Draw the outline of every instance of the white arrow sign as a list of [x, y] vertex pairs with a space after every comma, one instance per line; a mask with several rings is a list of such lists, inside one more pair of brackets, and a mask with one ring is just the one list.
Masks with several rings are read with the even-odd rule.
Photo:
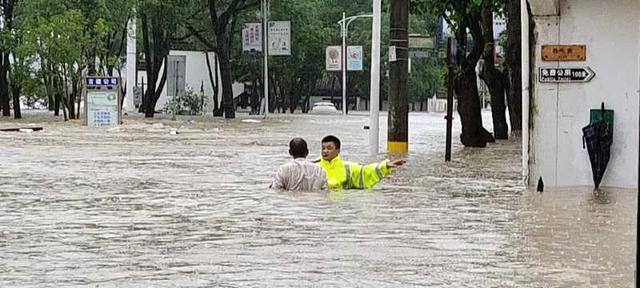
[[595, 75], [595, 73], [590, 67], [586, 66], [585, 67], [559, 68], [551, 68], [543, 67], [539, 68], [539, 82], [544, 83], [580, 83], [589, 82]]

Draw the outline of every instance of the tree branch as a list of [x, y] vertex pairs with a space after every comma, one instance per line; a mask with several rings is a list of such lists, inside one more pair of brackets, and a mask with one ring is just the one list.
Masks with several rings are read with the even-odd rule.
[[204, 37], [204, 36], [199, 33], [205, 31], [196, 31], [196, 30], [191, 24], [187, 24], [186, 27], [192, 34], [191, 36], [193, 36], [197, 39], [209, 49], [212, 50], [216, 51], [218, 49], [216, 45], [215, 45]]
[[469, 16], [468, 20], [469, 24], [469, 28], [471, 32], [474, 42], [473, 49], [467, 57], [466, 61], [471, 63], [475, 63], [479, 60], [482, 55], [482, 50], [483, 52], [485, 42], [482, 36], [482, 30], [480, 26], [480, 11], [473, 11]]
[[209, 5], [208, 4], [209, 8], [210, 16], [212, 23], [212, 27], [215, 29], [217, 27], [218, 23], [217, 24], [218, 18], [217, 11], [215, 3], [218, 0], [210, 0], [208, 1]]
[[245, 4], [241, 6], [236, 9], [236, 13], [239, 12], [243, 11], [257, 5], [260, 2], [258, 1], [252, 1], [250, 2]]

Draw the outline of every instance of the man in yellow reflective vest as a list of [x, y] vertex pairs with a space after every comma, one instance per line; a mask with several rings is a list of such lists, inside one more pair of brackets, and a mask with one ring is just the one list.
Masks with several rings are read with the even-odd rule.
[[385, 160], [381, 162], [364, 165], [340, 160], [339, 156], [341, 145], [340, 140], [334, 136], [330, 135], [322, 138], [322, 158], [318, 161], [318, 165], [324, 169], [327, 177], [329, 189], [367, 189], [371, 188], [381, 181], [386, 176], [390, 173], [390, 169], [402, 166], [407, 161], [403, 160], [397, 160], [391, 161]]

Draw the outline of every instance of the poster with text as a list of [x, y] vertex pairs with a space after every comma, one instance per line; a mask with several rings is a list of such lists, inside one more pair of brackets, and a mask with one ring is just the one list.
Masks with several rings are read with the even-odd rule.
[[286, 55], [291, 55], [291, 32], [290, 21], [270, 21], [268, 26], [269, 28], [268, 41], [269, 45], [268, 50], [268, 54], [273, 56]]
[[341, 58], [342, 60], [341, 53], [342, 46], [328, 46], [326, 49], [326, 70], [329, 71], [342, 71]]
[[261, 23], [245, 23], [244, 27], [242, 31], [242, 35], [243, 51], [248, 52], [262, 52], [262, 27]]

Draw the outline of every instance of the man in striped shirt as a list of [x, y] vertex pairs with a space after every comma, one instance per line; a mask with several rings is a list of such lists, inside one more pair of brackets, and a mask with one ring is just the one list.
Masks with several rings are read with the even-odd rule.
[[272, 182], [270, 188], [282, 190], [301, 191], [312, 191], [323, 190], [327, 188], [327, 178], [323, 169], [317, 165], [306, 160], [309, 151], [305, 140], [301, 138], [293, 138], [289, 143], [289, 153], [294, 159], [280, 166], [276, 173]]

